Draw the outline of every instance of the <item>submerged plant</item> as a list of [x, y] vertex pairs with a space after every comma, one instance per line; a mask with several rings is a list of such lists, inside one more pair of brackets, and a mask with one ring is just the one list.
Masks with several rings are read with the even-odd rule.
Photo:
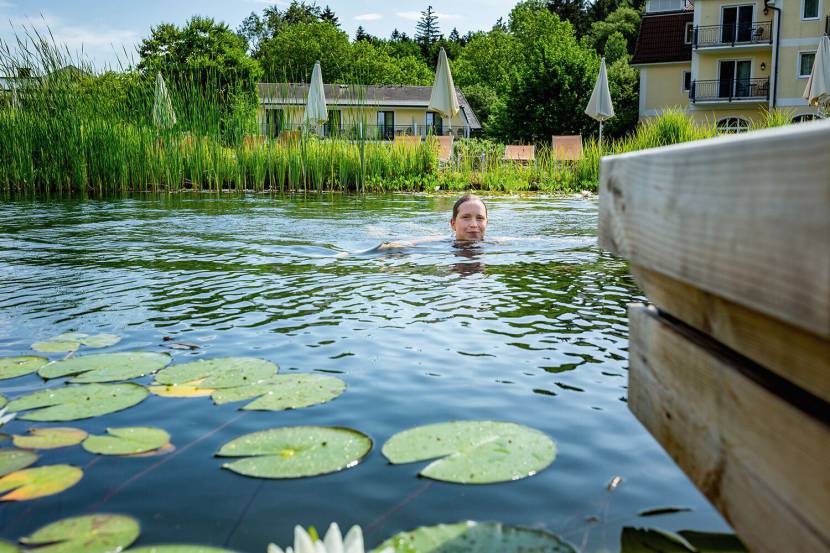
[[[332, 522], [322, 542], [316, 535], [316, 531], [308, 532], [299, 525], [295, 526], [294, 544], [293, 548], [289, 546], [285, 550], [272, 543], [268, 545], [267, 553], [365, 553], [362, 530], [357, 524], [349, 530], [344, 541], [339, 526]], [[386, 548], [376, 553], [393, 553], [393, 548]]]

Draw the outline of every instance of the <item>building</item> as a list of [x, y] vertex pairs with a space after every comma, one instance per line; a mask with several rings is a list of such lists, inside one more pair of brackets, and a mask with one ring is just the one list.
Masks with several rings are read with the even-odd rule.
[[[460, 108], [458, 114], [450, 120], [428, 109], [432, 87], [420, 86], [390, 86], [325, 84], [324, 88], [329, 118], [322, 131], [325, 136], [342, 136], [348, 138], [366, 137], [370, 139], [392, 140], [396, 136], [424, 136], [428, 134], [443, 135], [452, 134], [458, 137], [474, 135], [481, 131], [481, 125], [463, 94], [456, 87]], [[284, 131], [292, 131], [302, 127], [304, 110], [309, 87], [308, 83], [260, 83], [258, 87], [259, 101], [258, 121], [262, 135], [275, 137]]]
[[763, 117], [765, 109], [784, 108], [791, 110], [795, 121], [815, 118], [816, 110], [801, 97], [806, 85], [821, 35], [830, 33], [830, 0], [749, 0], [744, 2], [728, 0], [650, 0], [643, 17], [632, 64], [640, 68], [640, 120], [654, 116], [671, 107], [683, 108], [699, 122], [714, 121], [723, 131], [740, 131], [748, 128], [753, 120]]

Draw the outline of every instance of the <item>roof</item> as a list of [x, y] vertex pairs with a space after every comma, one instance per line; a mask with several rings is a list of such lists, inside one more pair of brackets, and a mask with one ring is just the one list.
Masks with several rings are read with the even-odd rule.
[[[363, 106], [428, 108], [432, 87], [426, 86], [392, 85], [364, 85], [324, 84], [324, 90], [327, 106]], [[258, 92], [260, 103], [282, 105], [305, 105], [309, 83], [258, 83]], [[480, 123], [462, 92], [456, 87], [460, 107], [471, 129], [481, 129]]]
[[689, 10], [654, 14], [646, 14], [642, 17], [634, 55], [631, 63], [635, 65], [640, 64], [678, 62], [691, 61], [692, 48], [691, 44], [685, 44], [686, 23], [693, 23], [693, 12]]

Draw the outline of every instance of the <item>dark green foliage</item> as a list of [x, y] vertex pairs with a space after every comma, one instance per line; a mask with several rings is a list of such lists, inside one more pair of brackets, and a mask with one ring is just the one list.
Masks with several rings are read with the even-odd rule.
[[421, 12], [421, 17], [416, 26], [416, 30], [415, 39], [421, 46], [426, 55], [430, 52], [433, 44], [441, 37], [437, 16], [430, 5], [426, 10]]

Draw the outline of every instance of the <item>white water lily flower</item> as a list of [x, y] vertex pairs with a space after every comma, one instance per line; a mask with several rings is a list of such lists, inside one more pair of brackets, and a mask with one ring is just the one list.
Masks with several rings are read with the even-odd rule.
[[[329, 528], [323, 540], [314, 541], [307, 531], [300, 526], [295, 526], [294, 547], [288, 547], [284, 550], [272, 543], [268, 545], [267, 553], [365, 553], [362, 530], [357, 524], [351, 528], [347, 534], [345, 540], [342, 537], [339, 527], [336, 523], [332, 523]], [[394, 553], [391, 548], [387, 548], [379, 553]]]
[[1, 427], [16, 417], [16, 413], [12, 413], [6, 414], [6, 408], [2, 408], [4, 409], [0, 409], [0, 427]]

